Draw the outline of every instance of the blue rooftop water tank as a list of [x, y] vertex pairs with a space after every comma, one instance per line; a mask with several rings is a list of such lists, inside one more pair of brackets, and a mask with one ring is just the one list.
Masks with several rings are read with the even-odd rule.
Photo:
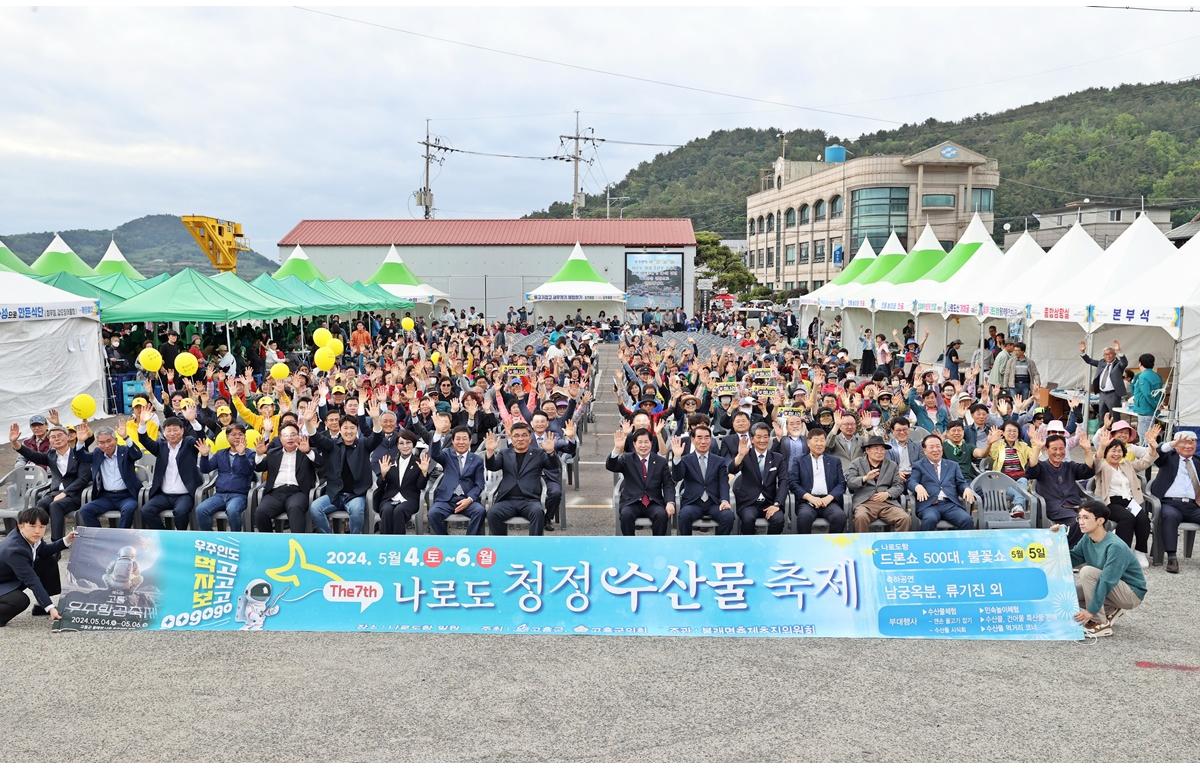
[[824, 158], [826, 162], [833, 163], [840, 163], [846, 161], [846, 148], [840, 145], [832, 145], [825, 148]]

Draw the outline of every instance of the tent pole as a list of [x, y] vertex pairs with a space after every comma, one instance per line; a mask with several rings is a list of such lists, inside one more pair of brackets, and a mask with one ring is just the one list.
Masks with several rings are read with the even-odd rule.
[[985, 379], [983, 361], [985, 353], [986, 355], [984, 344], [985, 339], [984, 330], [983, 319], [982, 315], [979, 319], [979, 339], [978, 350], [979, 354], [978, 361], [978, 369], [976, 373], [976, 399], [982, 401], [984, 397], [985, 392], [983, 392]]
[[232, 353], [233, 346], [231, 340], [230, 323], [226, 320], [225, 326], [227, 343], [226, 345], [228, 350]]
[[[1083, 405], [1083, 425], [1085, 430], [1085, 434], [1089, 434], [1088, 430], [1090, 413], [1090, 404], [1091, 366], [1087, 364], [1087, 372], [1085, 379]], [[1094, 344], [1092, 331], [1089, 327], [1086, 337], [1086, 346], [1089, 357], [1094, 357]]]
[[1175, 342], [1173, 356], [1173, 369], [1167, 374], [1172, 377], [1170, 399], [1170, 405], [1167, 411], [1167, 433], [1165, 439], [1169, 440], [1173, 439], [1174, 432], [1178, 425], [1178, 392], [1180, 372], [1182, 345], [1183, 312], [1187, 310], [1181, 308], [1179, 329], [1180, 333], [1179, 337]]

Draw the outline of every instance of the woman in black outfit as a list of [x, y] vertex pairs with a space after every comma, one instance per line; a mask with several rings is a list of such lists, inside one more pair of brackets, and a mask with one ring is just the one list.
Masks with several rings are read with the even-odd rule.
[[378, 479], [373, 500], [380, 517], [380, 534], [405, 534], [409, 520], [417, 513], [420, 503], [420, 496], [426, 485], [430, 468], [430, 460], [427, 451], [415, 451], [415, 445], [421, 439], [411, 430], [402, 430], [398, 435], [396, 452], [384, 451], [377, 459], [375, 467]]

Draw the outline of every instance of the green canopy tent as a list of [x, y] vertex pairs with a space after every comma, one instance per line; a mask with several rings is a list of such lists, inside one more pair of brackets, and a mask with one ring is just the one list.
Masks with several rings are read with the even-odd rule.
[[111, 239], [105, 254], [95, 268], [95, 275], [105, 275], [120, 274], [132, 280], [143, 280], [144, 278], [127, 260], [116, 244], [115, 239]]
[[32, 274], [46, 276], [55, 275], [61, 272], [66, 272], [79, 277], [90, 276], [95, 274], [57, 233], [51, 242], [30, 268]]
[[413, 301], [401, 298], [395, 295], [380, 285], [376, 284], [366, 284], [356, 281], [350, 285], [359, 291], [374, 296], [385, 303], [384, 309], [388, 310], [401, 309], [410, 309], [416, 304]]
[[263, 318], [263, 308], [249, 303], [242, 297], [215, 283], [198, 272], [189, 268], [169, 277], [156, 285], [102, 313], [104, 322], [163, 322], [188, 321], [228, 323], [235, 320]]
[[243, 280], [231, 272], [225, 272], [208, 279], [231, 292], [245, 298], [248, 303], [262, 307], [270, 315], [265, 319], [275, 319], [285, 317], [296, 317], [305, 313], [305, 307], [300, 303], [286, 300], [261, 290], [250, 283]]
[[153, 288], [171, 277], [170, 273], [165, 273], [165, 272], [156, 276], [140, 281], [140, 284], [143, 289]]
[[32, 274], [31, 269], [13, 252], [0, 240], [0, 271], [6, 271], [15, 272], [19, 274], [28, 275]]
[[279, 280], [262, 273], [250, 283], [262, 291], [287, 301], [291, 301], [308, 310], [302, 314], [309, 316], [330, 314], [344, 310], [342, 301], [331, 296], [323, 291], [318, 291], [294, 276]]
[[96, 299], [99, 303], [102, 314], [107, 308], [115, 306], [124, 301], [124, 297], [90, 284], [80, 277], [65, 272], [54, 275], [44, 276], [34, 275], [33, 278], [45, 284], [50, 285], [73, 294]]
[[143, 284], [144, 281], [134, 281], [122, 273], [116, 273], [100, 276], [80, 278], [85, 282], [104, 290], [118, 295], [126, 299], [139, 294], [146, 289]]
[[373, 295], [360, 292], [340, 277], [325, 281], [330, 291], [344, 297], [351, 302], [355, 302], [355, 311], [372, 311], [386, 307], [386, 302]]
[[273, 275], [276, 279], [282, 279], [290, 276], [294, 276], [307, 283], [313, 280], [323, 280], [327, 279], [311, 262], [298, 244], [281, 266]]

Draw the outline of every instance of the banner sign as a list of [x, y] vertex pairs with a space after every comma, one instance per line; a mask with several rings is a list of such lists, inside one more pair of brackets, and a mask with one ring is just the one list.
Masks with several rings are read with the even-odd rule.
[[78, 303], [70, 302], [57, 302], [33, 304], [12, 302], [6, 303], [0, 303], [0, 322], [16, 322], [28, 320], [57, 319], [79, 317], [98, 317], [99, 313], [97, 301], [90, 301], [80, 298]]
[[57, 630], [133, 629], [351, 631], [502, 634], [962, 638], [1073, 640], [1083, 636], [1073, 617], [1078, 608], [1065, 532], [1025, 529], [906, 534], [695, 537], [465, 537], [189, 532], [83, 528], [72, 548]]
[[754, 396], [760, 400], [770, 400], [780, 393], [778, 385], [764, 384], [756, 384], [751, 387], [751, 391]]
[[739, 382], [720, 382], [713, 385], [713, 391], [718, 397], [728, 395], [732, 396], [738, 393], [740, 386]]
[[775, 370], [770, 367], [753, 367], [749, 369], [749, 374], [752, 379], [769, 379], [775, 377]]

